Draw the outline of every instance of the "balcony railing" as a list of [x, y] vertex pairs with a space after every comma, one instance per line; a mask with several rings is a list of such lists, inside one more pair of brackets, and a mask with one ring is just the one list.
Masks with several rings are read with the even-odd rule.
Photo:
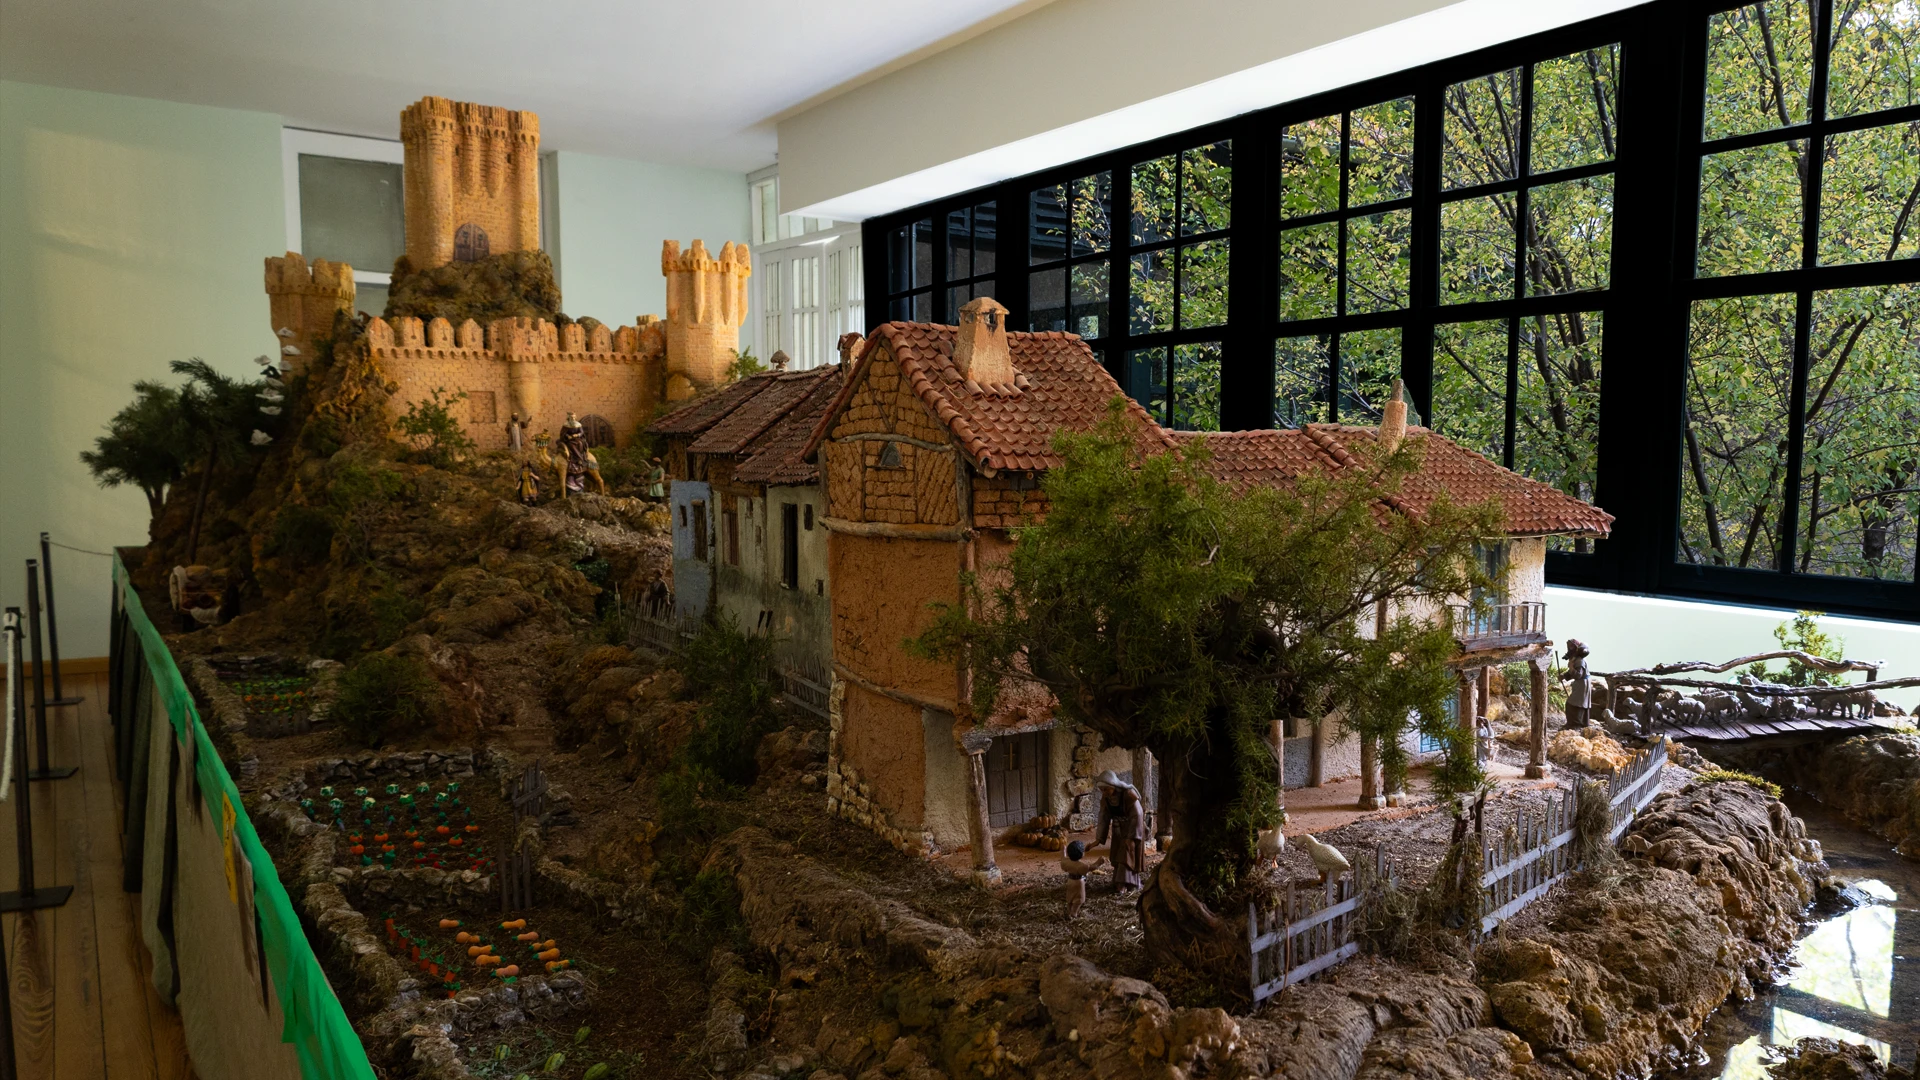
[[1545, 602], [1533, 601], [1490, 606], [1477, 613], [1471, 605], [1448, 605], [1454, 637], [1465, 646], [1482, 646], [1500, 641], [1521, 641], [1545, 638]]

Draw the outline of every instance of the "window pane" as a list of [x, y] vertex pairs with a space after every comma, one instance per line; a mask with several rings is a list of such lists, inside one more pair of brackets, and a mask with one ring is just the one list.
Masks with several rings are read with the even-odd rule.
[[912, 307], [911, 321], [929, 323], [934, 321], [933, 306], [934, 296], [930, 290], [915, 294], [911, 299]]
[[[1595, 499], [1601, 377], [1601, 313], [1577, 312], [1521, 320], [1519, 325], [1514, 470], [1590, 503]], [[1592, 541], [1550, 537], [1550, 548], [1585, 553], [1591, 551]]]
[[1282, 136], [1281, 169], [1281, 218], [1301, 216], [1333, 211], [1340, 208], [1340, 117], [1335, 115], [1288, 126]]
[[1071, 268], [1072, 304], [1072, 321], [1070, 329], [1084, 338], [1098, 338], [1106, 336], [1109, 292], [1109, 264], [1103, 261], [1075, 265]]
[[1220, 398], [1221, 344], [1216, 341], [1175, 346], [1173, 350], [1173, 395], [1171, 427], [1181, 430], [1218, 431], [1220, 427]]
[[1608, 46], [1534, 64], [1533, 121], [1530, 136], [1530, 171], [1535, 174], [1610, 160], [1614, 158], [1619, 46]]
[[1130, 332], [1137, 334], [1173, 329], [1175, 301], [1174, 292], [1174, 249], [1133, 255], [1130, 260], [1131, 311]]
[[1786, 465], [1795, 299], [1789, 294], [1694, 302], [1690, 322], [1685, 438], [1682, 451], [1681, 561], [1700, 564], [1776, 568], [1778, 529]]
[[1180, 248], [1181, 272], [1180, 327], [1185, 328], [1223, 325], [1228, 321], [1229, 269], [1229, 241], [1224, 238], [1185, 245]]
[[318, 257], [343, 262], [360, 269], [388, 273], [405, 248], [401, 165], [303, 154], [299, 156], [299, 190], [303, 254], [310, 261]]
[[1301, 228], [1285, 230], [1279, 234], [1280, 314], [1282, 321], [1334, 316], [1336, 312], [1338, 222], [1331, 222]]
[[1441, 299], [1443, 303], [1506, 299], [1514, 294], [1514, 198], [1504, 194], [1443, 204], [1441, 211]]
[[389, 286], [381, 284], [356, 283], [356, 295], [354, 305], [355, 312], [365, 312], [372, 315], [379, 316], [384, 315], [389, 295]]
[[1828, 116], [1837, 117], [1910, 105], [1920, 101], [1920, 18], [1910, 0], [1872, 0], [1848, 6], [1852, 16], [1834, 25], [1828, 79]]
[[1182, 152], [1180, 235], [1188, 236], [1228, 229], [1230, 222], [1232, 183], [1231, 141], [1223, 141], [1212, 145]]
[[1813, 302], [1799, 517], [1799, 571], [1850, 577], [1914, 580], [1916, 519], [1920, 514], [1920, 451], [1914, 436], [1920, 429], [1920, 383], [1913, 357], [1915, 336], [1920, 334], [1920, 286], [1910, 284], [1816, 293]]
[[963, 280], [972, 277], [972, 261], [973, 235], [970, 210], [964, 207], [947, 214], [947, 280]]
[[1068, 241], [1069, 185], [1059, 184], [1034, 190], [1030, 195], [1029, 262], [1033, 264], [1055, 261], [1065, 256]]
[[1613, 176], [1605, 175], [1582, 180], [1542, 186], [1529, 191], [1530, 227], [1528, 231], [1527, 288], [1530, 294], [1539, 295], [1608, 288], [1609, 282], [1612, 232]]
[[1065, 290], [1066, 278], [1065, 267], [1029, 273], [1029, 324], [1032, 332], [1066, 331], [1068, 315]]
[[1830, 136], [1823, 172], [1819, 257], [1823, 265], [1911, 257], [1919, 250], [1913, 234], [1920, 228], [1911, 200], [1920, 188], [1920, 125], [1909, 124]]
[[1804, 0], [1769, 0], [1710, 16], [1708, 20], [1704, 135], [1709, 139], [1806, 122], [1812, 70], [1812, 39], [1809, 9]]
[[1432, 381], [1433, 430], [1499, 464], [1504, 461], [1507, 377], [1509, 346], [1509, 321], [1497, 320], [1438, 325], [1435, 329]]
[[1146, 244], [1171, 238], [1175, 233], [1176, 220], [1178, 155], [1171, 155], [1132, 166], [1132, 196], [1131, 239], [1134, 244]]
[[1075, 181], [1072, 188], [1071, 225], [1074, 254], [1081, 255], [1106, 251], [1111, 243], [1111, 173], [1101, 173]]
[[[1339, 361], [1339, 414], [1336, 422], [1355, 424], [1377, 424], [1381, 417], [1381, 410], [1390, 396], [1392, 380], [1401, 374], [1401, 332], [1399, 328], [1345, 332], [1338, 339]], [[1409, 423], [1417, 422], [1410, 405]]]
[[1411, 223], [1411, 210], [1400, 210], [1352, 219], [1347, 223], [1348, 237], [1346, 310], [1349, 314], [1396, 310], [1408, 306]]
[[996, 265], [997, 239], [997, 215], [995, 202], [990, 201], [974, 206], [972, 214], [973, 276], [981, 276], [994, 273]]
[[1348, 205], [1355, 207], [1410, 196], [1412, 191], [1414, 106], [1413, 99], [1408, 96], [1351, 112], [1349, 123], [1349, 184]]
[[947, 305], [941, 321], [950, 324], [958, 324], [960, 310], [973, 296], [971, 285], [953, 286], [946, 290], [947, 299]]
[[1445, 118], [1442, 170], [1443, 186], [1450, 189], [1515, 177], [1519, 137], [1521, 69], [1516, 68], [1448, 86], [1444, 94]]
[[1796, 268], [1800, 265], [1802, 246], [1802, 193], [1799, 164], [1805, 140], [1789, 141], [1707, 156], [1702, 160], [1697, 275], [1704, 277]]
[[1308, 423], [1325, 422], [1328, 416], [1327, 385], [1330, 367], [1330, 335], [1280, 338], [1276, 341], [1274, 359], [1274, 427], [1298, 428]]
[[1166, 371], [1167, 347], [1131, 350], [1128, 354], [1126, 384], [1129, 395], [1144, 407], [1154, 419], [1164, 425], [1169, 422], [1167, 410]]

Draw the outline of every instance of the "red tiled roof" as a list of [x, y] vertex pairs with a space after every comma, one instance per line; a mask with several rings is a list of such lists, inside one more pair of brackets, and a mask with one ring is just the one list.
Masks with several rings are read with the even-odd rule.
[[646, 433], [654, 435], [697, 435], [704, 432], [771, 384], [756, 376], [740, 380], [713, 393], [695, 398], [684, 405], [660, 417], [647, 426]]
[[841, 390], [843, 368], [836, 363], [815, 370], [831, 373], [817, 379], [806, 397], [792, 408], [779, 422], [756, 441], [752, 455], [736, 469], [734, 476], [739, 482], [777, 485], [809, 484], [818, 480], [817, 468], [802, 456], [809, 437], [819, 419]]
[[770, 372], [754, 375], [740, 382], [761, 385], [760, 391], [743, 399], [722, 417], [718, 418], [688, 446], [689, 452], [727, 455], [747, 453], [758, 448], [757, 441], [806, 398], [821, 383], [837, 373], [837, 366], [824, 366], [795, 372]]
[[[1000, 470], [1039, 471], [1061, 464], [1050, 443], [1055, 432], [1091, 430], [1104, 416], [1109, 401], [1124, 393], [1078, 336], [1056, 332], [1006, 334], [1012, 361], [1018, 374], [1013, 385], [983, 387], [964, 379], [951, 357], [958, 328], [949, 325], [891, 322], [876, 328], [865, 344], [860, 361], [839, 394], [814, 427], [804, 452], [810, 458], [858, 383], [877, 342], [884, 342], [906, 381], [934, 415], [949, 429], [965, 455], [989, 475]], [[1137, 422], [1147, 449], [1158, 450], [1172, 445], [1144, 409], [1128, 399], [1127, 409]]]
[[[1400, 490], [1385, 501], [1402, 512], [1417, 514], [1432, 506], [1442, 492], [1458, 504], [1474, 504], [1494, 497], [1500, 501], [1509, 536], [1576, 534], [1603, 537], [1609, 534], [1613, 516], [1549, 485], [1517, 474], [1425, 428], [1410, 425], [1407, 437], [1423, 444], [1424, 455], [1421, 470], [1405, 479]], [[1350, 468], [1377, 446], [1378, 430], [1371, 427], [1313, 424], [1304, 428], [1215, 433], [1176, 432], [1172, 438], [1182, 446], [1204, 437], [1212, 453], [1206, 470], [1232, 485], [1283, 484], [1309, 470]]]

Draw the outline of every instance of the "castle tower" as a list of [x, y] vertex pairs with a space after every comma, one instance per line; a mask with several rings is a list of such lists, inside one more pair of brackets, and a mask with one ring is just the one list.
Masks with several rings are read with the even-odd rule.
[[538, 119], [535, 113], [459, 102], [429, 95], [405, 109], [401, 115], [401, 137], [405, 150], [405, 224], [408, 260], [416, 271], [507, 252], [539, 248]]
[[662, 271], [666, 279], [666, 396], [669, 401], [688, 399], [698, 390], [720, 385], [739, 345], [739, 330], [747, 316], [747, 280], [752, 273], [747, 246], [726, 242], [717, 258], [712, 257], [698, 238], [684, 254], [675, 240], [663, 242]]
[[291, 331], [291, 336], [280, 337], [283, 345], [291, 345], [299, 350], [298, 355], [280, 357], [282, 366], [290, 373], [299, 371], [312, 356], [314, 338], [331, 332], [336, 312], [352, 313], [356, 293], [351, 266], [317, 258], [310, 268], [300, 253], [289, 252], [283, 257], [266, 257], [265, 262], [265, 290], [269, 296], [272, 328], [277, 335], [282, 329]]

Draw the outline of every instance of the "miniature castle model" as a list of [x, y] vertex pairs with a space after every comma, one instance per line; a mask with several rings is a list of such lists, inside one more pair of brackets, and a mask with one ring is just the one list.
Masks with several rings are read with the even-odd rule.
[[539, 248], [540, 216], [538, 181], [539, 118], [533, 113], [425, 97], [401, 113], [401, 138], [405, 148], [404, 196], [407, 257], [414, 270], [426, 270], [455, 261], [474, 261], [494, 254]]
[[[685, 252], [674, 239], [663, 242], [661, 265], [667, 284], [667, 318], [643, 314], [630, 326], [611, 328], [589, 321], [560, 324], [543, 319], [509, 318], [480, 323], [396, 316], [372, 318], [365, 335], [369, 358], [387, 381], [395, 415], [440, 390], [465, 397], [452, 408], [480, 449], [506, 448], [508, 419], [516, 413], [531, 432], [558, 432], [568, 413], [578, 413], [594, 444], [624, 445], [660, 402], [686, 399], [726, 381], [746, 315], [750, 256], [746, 246], [724, 243], [716, 259], [697, 238]], [[532, 113], [427, 97], [402, 112], [407, 263], [414, 273], [539, 247], [538, 118]], [[352, 313], [355, 294], [351, 266], [292, 253], [264, 260], [273, 329], [298, 351], [283, 357], [289, 372], [297, 372], [312, 357], [315, 339], [331, 333], [337, 312]]]

